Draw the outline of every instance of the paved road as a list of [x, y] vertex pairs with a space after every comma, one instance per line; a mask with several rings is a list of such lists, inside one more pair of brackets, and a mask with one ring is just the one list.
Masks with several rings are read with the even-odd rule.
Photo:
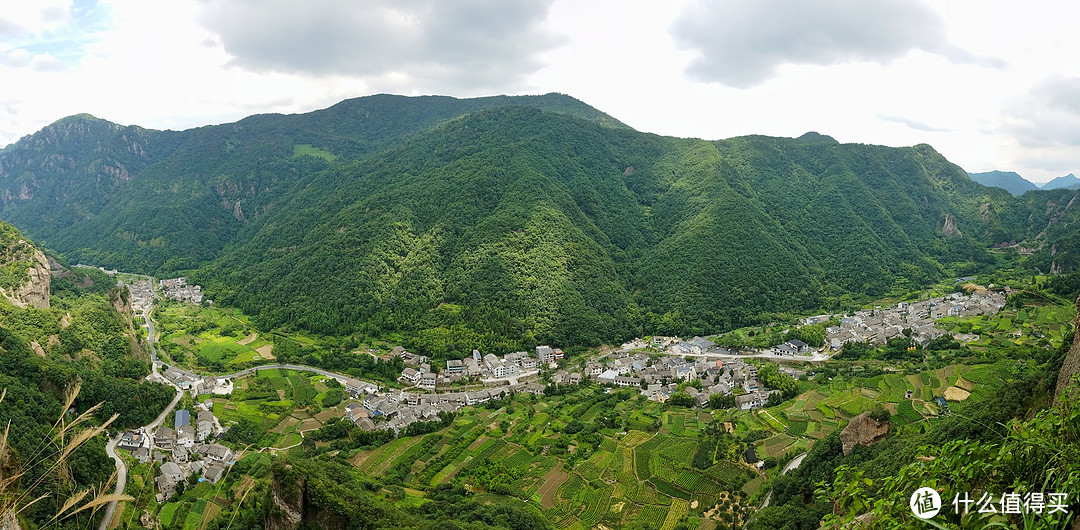
[[[358, 380], [355, 377], [318, 368], [303, 365], [285, 364], [268, 364], [266, 365], [261, 365], [230, 374], [212, 376], [218, 378], [235, 378], [250, 374], [260, 370], [279, 369], [285, 369], [310, 372], [341, 380]], [[378, 386], [374, 384], [370, 383], [374, 387]]]
[[679, 357], [712, 358], [718, 357], [734, 359], [757, 358], [781, 361], [820, 362], [831, 359], [831, 355], [827, 353], [816, 352], [809, 356], [801, 355], [792, 356], [788, 355], [780, 355], [772, 353], [738, 354], [729, 354], [709, 352], [698, 354], [683, 354]]
[[[121, 433], [107, 442], [106, 452], [114, 460], [117, 470], [117, 481], [114, 494], [122, 495], [126, 486], [127, 469], [122, 459], [116, 454], [115, 449], [121, 435]], [[177, 387], [177, 394], [171, 402], [159, 415], [154, 421], [142, 428], [143, 432], [149, 435], [164, 421], [183, 396], [183, 391]], [[149, 333], [148, 338], [151, 356], [153, 373], [158, 376], [158, 363], [155, 342], [155, 330], [148, 311], [143, 314]], [[106, 530], [114, 517], [118, 501], [111, 501], [106, 506], [99, 530]]]
[[539, 370], [532, 370], [530, 371], [522, 372], [516, 375], [497, 378], [480, 379], [484, 384], [492, 383], [507, 382], [511, 385], [518, 384], [520, 379], [535, 376], [539, 374]]
[[[784, 468], [781, 473], [782, 475], [798, 467], [809, 453], [802, 453], [791, 460]], [[763, 509], [769, 505], [771, 498], [772, 491], [770, 491], [763, 503], [759, 509]]]
[[[344, 381], [357, 379], [347, 375], [309, 366], [289, 364], [271, 364], [257, 366], [226, 375], [211, 375], [217, 378], [235, 378], [254, 373], [261, 370], [284, 369], [311, 372]], [[118, 473], [115, 494], [122, 495], [126, 485], [127, 468], [115, 451], [120, 436], [119, 434], [107, 443], [106, 450], [107, 454], [114, 459]], [[159, 368], [164, 364], [158, 359], [155, 343], [155, 327], [150, 315], [152, 306], [143, 315], [147, 327], [153, 373], [156, 378], [165, 379], [159, 375]], [[143, 432], [149, 435], [164, 421], [183, 396], [183, 390], [173, 385], [177, 390], [177, 395], [153, 422], [141, 428]], [[98, 530], [106, 530], [111, 522], [117, 505], [117, 501], [112, 501], [107, 505], [100, 525]], [[209, 374], [197, 374], [177, 368], [183, 373], [196, 377], [202, 377]], [[375, 384], [363, 381], [373, 387], [378, 388]]]

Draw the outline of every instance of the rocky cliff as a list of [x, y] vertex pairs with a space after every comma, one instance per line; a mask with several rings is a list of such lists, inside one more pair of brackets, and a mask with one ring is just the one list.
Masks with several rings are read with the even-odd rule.
[[19, 307], [49, 308], [50, 303], [50, 265], [45, 255], [22, 237], [15, 228], [4, 223], [0, 223], [0, 294], [10, 302]]
[[111, 304], [121, 317], [124, 324], [125, 330], [124, 334], [129, 339], [131, 348], [132, 354], [136, 359], [148, 362], [151, 360], [147, 344], [141, 340], [141, 333], [136, 330], [137, 327], [134, 321], [134, 311], [132, 305], [130, 292], [126, 286], [120, 289], [114, 289], [110, 291], [110, 300]]
[[26, 282], [14, 293], [16, 306], [23, 303], [22, 307], [29, 306], [41, 309], [50, 308], [50, 268], [46, 256], [39, 250], [35, 250], [33, 255]]
[[841, 433], [840, 438], [842, 444], [843, 454], [848, 455], [853, 448], [857, 445], [869, 446], [884, 439], [887, 435], [890, 429], [890, 424], [888, 420], [880, 423], [872, 418], [869, 412], [865, 412], [852, 419]]
[[[1072, 345], [1064, 360], [1057, 379], [1055, 394], [1059, 399], [1069, 398], [1070, 399], [1076, 399], [1079, 390], [1075, 387], [1065, 395], [1066, 390], [1071, 385], [1072, 381], [1080, 371], [1080, 333], [1076, 333]], [[1075, 324], [1074, 329], [1080, 329], [1080, 313], [1079, 313]], [[1076, 302], [1078, 310], [1080, 310], [1080, 296]]]

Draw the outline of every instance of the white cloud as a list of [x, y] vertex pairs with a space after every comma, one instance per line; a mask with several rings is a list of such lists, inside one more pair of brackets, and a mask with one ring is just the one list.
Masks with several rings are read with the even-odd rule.
[[217, 37], [233, 59], [230, 64], [252, 71], [324, 76], [349, 76], [394, 85], [410, 85], [433, 91], [469, 92], [514, 89], [524, 76], [538, 69], [537, 54], [557, 44], [559, 40], [542, 26], [552, 0], [530, 0], [510, 2], [499, 0], [469, 0], [450, 2], [439, 0], [323, 0], [301, 3], [290, 0], [245, 0], [226, 3], [207, 2], [200, 19]]
[[39, 0], [31, 2], [5, 2], [0, 13], [0, 43], [13, 38], [20, 38], [30, 35], [38, 34], [57, 29], [71, 20], [70, 8], [72, 4], [72, 0]]
[[917, 49], [937, 53], [955, 62], [1002, 66], [1001, 61], [979, 56], [964, 50], [949, 41], [944, 18], [927, 4], [911, 0], [822, 0], [811, 2], [803, 0], [730, 0], [725, 2], [696, 1], [689, 4], [671, 29], [681, 47], [698, 53], [686, 72], [695, 80], [720, 83], [741, 88], [755, 86], [776, 75], [778, 67], [785, 64], [830, 65], [864, 61], [887, 64]]

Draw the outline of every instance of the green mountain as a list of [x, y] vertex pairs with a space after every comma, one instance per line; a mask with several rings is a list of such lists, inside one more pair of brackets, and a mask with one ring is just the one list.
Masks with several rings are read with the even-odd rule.
[[0, 217], [20, 226], [52, 248], [57, 248], [73, 259], [151, 271], [192, 268], [213, 259], [247, 222], [278, 201], [282, 195], [328, 165], [327, 158], [354, 160], [387, 147], [435, 123], [481, 109], [509, 105], [527, 105], [572, 115], [613, 129], [626, 126], [570, 97], [551, 94], [543, 96], [501, 96], [463, 100], [445, 97], [411, 98], [383, 95], [348, 100], [326, 109], [301, 115], [256, 115], [235, 123], [180, 131], [153, 131], [134, 126], [121, 126], [83, 114], [65, 118], [0, 150]]
[[992, 171], [987, 172], [975, 173], [968, 174], [971, 179], [985, 186], [998, 187], [1010, 192], [1013, 195], [1021, 195], [1029, 190], [1039, 189], [1039, 187], [1014, 172]]
[[857, 306], [857, 300], [981, 270], [996, 262], [989, 246], [1024, 247], [1045, 270], [1065, 267], [1053, 243], [1070, 236], [1071, 202], [1059, 190], [1037, 199], [1013, 198], [1003, 190], [981, 186], [927, 145], [899, 148], [842, 143], [813, 132], [796, 139], [752, 136], [716, 141], [669, 138], [638, 132], [566, 95], [549, 96], [470, 98], [376, 96], [354, 99], [308, 115], [257, 115], [235, 123], [176, 132], [123, 127], [86, 116], [66, 118], [0, 151], [0, 217], [21, 223], [32, 236], [75, 260], [159, 274], [199, 268], [193, 275], [217, 302], [241, 307], [265, 327], [289, 326], [327, 334], [402, 335], [415, 348], [437, 355], [461, 355], [476, 347], [497, 352], [545, 341], [563, 344], [597, 344], [653, 332], [685, 334], [716, 332], [822, 307], [840, 310]]
[[1040, 189], [1050, 190], [1057, 189], [1080, 189], [1080, 179], [1071, 173], [1070, 174], [1060, 177], [1055, 178], [1041, 186]]

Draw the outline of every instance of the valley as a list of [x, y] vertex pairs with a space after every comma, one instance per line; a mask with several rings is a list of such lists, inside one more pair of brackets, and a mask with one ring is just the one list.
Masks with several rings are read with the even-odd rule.
[[[955, 285], [953, 294], [912, 293], [908, 300], [844, 315], [807, 317], [787, 329], [837, 334], [863, 316], [934, 318], [937, 332], [922, 341], [920, 332], [899, 333], [908, 349], [901, 357], [888, 353], [891, 336], [869, 346], [877, 332], [866, 326], [867, 345], [849, 352], [851, 340], [835, 350], [823, 336], [817, 348], [832, 354], [785, 352], [777, 347], [728, 349], [715, 344], [745, 339], [751, 330], [689, 341], [660, 337], [632, 341], [608, 352], [587, 351], [566, 359], [537, 350], [544, 362], [538, 375], [503, 388], [480, 384], [481, 375], [429, 389], [414, 389], [404, 377], [362, 381], [363, 372], [339, 373], [311, 367], [275, 363], [243, 348], [261, 340], [243, 313], [155, 298], [145, 314], [149, 338], [175, 352], [156, 361], [163, 380], [180, 392], [162, 418], [183, 398], [186, 409], [204, 407], [231, 432], [217, 435], [236, 455], [221, 481], [198, 480], [164, 499], [150, 479], [157, 467], [120, 452], [136, 482], [129, 492], [134, 498], [108, 527], [135, 527], [148, 515], [167, 528], [209, 528], [226, 515], [244, 511], [243, 498], [255, 484], [270, 479], [275, 458], [329, 458], [385, 485], [374, 494], [400, 509], [425, 505], [441, 485], [463, 487], [479, 502], [510, 503], [557, 528], [631, 527], [672, 528], [730, 528], [751, 522], [785, 464], [838, 434], [847, 422], [865, 411], [883, 410], [892, 432], [918, 436], [934, 430], [934, 424], [982, 405], [994, 389], [1028, 372], [1022, 359], [1035, 352], [1061, 347], [1061, 333], [1076, 316], [1068, 303], [1007, 306], [1004, 294]], [[740, 399], [758, 394], [756, 374], [771, 364], [795, 386], [766, 392], [755, 402]], [[416, 364], [427, 360], [385, 344], [354, 349], [348, 355], [386, 360], [395, 357]], [[320, 338], [278, 332], [274, 341], [292, 340], [303, 348], [326, 347]], [[700, 377], [678, 382], [674, 368], [684, 362], [702, 369]], [[605, 377], [626, 365], [633, 388], [621, 387]], [[969, 334], [966, 346], [933, 339], [960, 330]], [[990, 344], [1023, 352], [1020, 356], [987, 354]], [[182, 369], [171, 365], [178, 351], [188, 361]], [[712, 390], [733, 398], [729, 403], [710, 399]], [[1040, 345], [1023, 338], [1046, 337]], [[151, 314], [164, 322], [155, 327]], [[568, 382], [577, 373], [581, 383]]]
[[[1080, 449], [1075, 402], [1066, 390], [1080, 357], [1073, 349], [1080, 289], [1080, 216], [1074, 188], [1026, 190], [1021, 196], [980, 184], [927, 144], [895, 147], [839, 142], [823, 134], [705, 140], [644, 134], [567, 95], [466, 98], [380, 96], [351, 99], [309, 114], [252, 116], [236, 122], [180, 131], [157, 131], [81, 115], [64, 118], [0, 151], [0, 220], [0, 260], [0, 388], [0, 420], [15, 426], [0, 442], [0, 473], [18, 470], [26, 479], [0, 481], [1, 513], [18, 513], [23, 526], [187, 529], [411, 528], [814, 529], [869, 519], [870, 528], [905, 528], [915, 524], [905, 488], [918, 482], [951, 493], [1080, 487]], [[943, 515], [946, 528], [973, 528], [1020, 519], [973, 513]], [[1072, 512], [1039, 521], [1063, 527]]]

